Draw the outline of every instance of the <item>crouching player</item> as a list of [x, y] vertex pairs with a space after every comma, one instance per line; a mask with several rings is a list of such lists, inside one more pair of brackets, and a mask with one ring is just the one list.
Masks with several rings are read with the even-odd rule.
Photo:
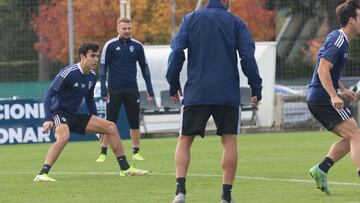
[[[43, 166], [39, 174], [34, 178], [34, 182], [51, 181], [57, 181], [49, 177], [48, 173], [67, 143], [71, 132], [83, 134], [92, 134], [99, 133], [107, 136], [108, 140], [120, 166], [120, 176], [141, 175], [145, 175], [149, 171], [134, 168], [130, 166], [125, 156], [124, 150], [116, 125], [112, 122], [100, 118], [96, 116], [96, 108], [93, 96], [93, 92], [96, 81], [96, 75], [94, 71], [98, 62], [99, 52], [99, 48], [98, 44], [91, 42], [87, 42], [80, 45], [78, 51], [80, 62], [76, 64], [67, 66], [59, 72], [48, 90], [44, 100], [45, 116], [46, 120], [43, 124], [43, 128], [44, 132], [48, 132], [53, 127], [55, 131], [56, 142], [50, 148], [48, 152]], [[79, 113], [80, 104], [84, 96], [90, 115]]]

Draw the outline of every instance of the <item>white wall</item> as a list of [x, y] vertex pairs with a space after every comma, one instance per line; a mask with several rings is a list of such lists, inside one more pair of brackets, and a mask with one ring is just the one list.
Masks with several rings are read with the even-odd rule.
[[[275, 79], [276, 57], [276, 42], [256, 42], [256, 49], [255, 56], [259, 69], [260, 76], [263, 80], [262, 100], [259, 106], [259, 111], [258, 111], [260, 126], [269, 127], [274, 123], [274, 99]], [[248, 86], [248, 80], [240, 70], [240, 86]], [[240, 68], [240, 62], [239, 65]]]
[[[266, 126], [268, 127], [272, 125], [274, 121], [273, 117], [274, 105], [275, 70], [276, 60], [276, 42], [256, 42], [256, 48], [255, 57], [259, 67], [260, 75], [263, 80], [263, 99], [259, 107], [259, 111], [258, 113], [260, 121], [260, 126]], [[165, 77], [167, 69], [168, 56], [169, 56], [171, 50], [169, 45], [161, 45], [159, 46], [145, 46], [145, 54], [147, 58], [151, 74], [152, 82], [156, 98], [159, 105], [160, 103], [160, 91], [170, 89], [166, 81]], [[140, 69], [138, 67], [138, 73], [137, 77], [140, 91], [146, 89], [144, 80], [143, 80]], [[182, 70], [180, 79], [183, 87], [186, 79], [186, 64], [185, 62]], [[240, 70], [240, 86], [247, 86], [247, 79]], [[238, 67], [240, 68], [240, 62]]]

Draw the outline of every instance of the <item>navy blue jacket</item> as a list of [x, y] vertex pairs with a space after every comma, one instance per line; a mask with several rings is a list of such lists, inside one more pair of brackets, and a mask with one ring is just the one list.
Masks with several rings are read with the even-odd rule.
[[133, 39], [129, 39], [125, 40], [117, 37], [106, 42], [102, 51], [100, 63], [100, 72], [101, 92], [101, 96], [107, 96], [108, 90], [106, 84], [106, 75], [109, 70], [108, 79], [108, 85], [107, 83], [109, 89], [125, 89], [129, 88], [138, 87], [136, 78], [137, 74], [137, 69], [136, 64], [137, 60], [141, 69], [142, 74], [146, 84], [147, 90], [150, 96], [154, 96], [151, 80], [149, 68], [146, 60], [143, 47], [141, 43]]
[[183, 19], [178, 32], [172, 41], [171, 46], [172, 50], [168, 61], [167, 80], [170, 85], [170, 95], [175, 95], [180, 88], [180, 84], [179, 77], [185, 57], [183, 49], [188, 49], [187, 79], [184, 90], [183, 105], [190, 105], [205, 104], [228, 105], [238, 107], [240, 103], [239, 72], [238, 73], [237, 51], [241, 60], [241, 66], [244, 73], [252, 90], [252, 95], [257, 97], [261, 101], [262, 80], [259, 75], [258, 67], [254, 57], [255, 45], [251, 35], [243, 21], [226, 10], [223, 4], [218, 0], [210, 0], [205, 8], [186, 15]]
[[90, 114], [94, 115], [98, 114], [94, 100], [94, 89], [96, 82], [96, 74], [92, 69], [88, 75], [83, 74], [82, 70], [79, 63], [64, 68], [58, 73], [48, 90], [44, 99], [44, 103], [45, 117], [46, 120], [52, 120], [52, 113], [61, 113], [67, 115], [72, 115], [79, 112], [79, 108], [82, 100], [84, 97]]

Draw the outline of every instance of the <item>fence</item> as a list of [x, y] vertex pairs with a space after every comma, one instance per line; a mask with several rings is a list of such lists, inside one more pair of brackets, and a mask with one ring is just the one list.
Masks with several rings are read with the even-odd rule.
[[[49, 0], [45, 1], [39, 0], [1, 0], [0, 5], [0, 56], [0, 99], [9, 98], [38, 99], [42, 97], [51, 80], [61, 67], [68, 63], [66, 59], [68, 55], [66, 48], [68, 43], [67, 22], [67, 0]], [[334, 29], [338, 29], [335, 12], [335, 7], [343, 1], [337, 0], [332, 1], [324, 0], [263, 0], [256, 3], [265, 2], [264, 9], [275, 13], [272, 24], [276, 34], [277, 47], [276, 60], [276, 83], [290, 87], [298, 93], [305, 92], [306, 85], [310, 82], [316, 53], [328, 33]], [[170, 5], [168, 1], [148, 0], [132, 0], [133, 27], [135, 38], [141, 39], [144, 44], [155, 43], [165, 43], [170, 41], [171, 33], [171, 28], [170, 16]], [[119, 12], [118, 1], [107, 0], [101, 1], [92, 0], [98, 9], [109, 9], [105, 12], [94, 10], [92, 14], [96, 17], [91, 25], [91, 29], [83, 28], [84, 19], [79, 6], [86, 10], [84, 0], [73, 0], [74, 7], [75, 39], [75, 45], [80, 44], [80, 39], [97, 40], [101, 46], [112, 36], [116, 35], [115, 28], [116, 17]], [[352, 86], [360, 77], [360, 58], [356, 57], [360, 54], [360, 40], [356, 39], [351, 42], [350, 63], [344, 72], [343, 77], [347, 78], [347, 84]], [[194, 9], [200, 1], [194, 0], [175, 1], [176, 27], [177, 27], [183, 14]], [[43, 14], [49, 15], [44, 17], [54, 25], [54, 15], [41, 13], [54, 7], [55, 3], [65, 9], [51, 10], [53, 12], [58, 12], [55, 24], [57, 29], [46, 28], [49, 24], [36, 23], [35, 19]], [[304, 107], [293, 102], [286, 102], [284, 112]], [[233, 10], [239, 8], [239, 4], [254, 2], [253, 0], [241, 0], [234, 2]], [[47, 32], [54, 36], [51, 42], [40, 33]], [[169, 7], [169, 12], [162, 13], [166, 16], [161, 19], [160, 10]], [[89, 31], [85, 38], [83, 33], [76, 31], [80, 29]], [[161, 27], [157, 28], [155, 35], [151, 27], [156, 25]], [[152, 14], [143, 13], [151, 7]], [[251, 31], [255, 33], [262, 28], [258, 27]], [[154, 21], [155, 17], [166, 21]], [[248, 20], [249, 28], [254, 23]], [[39, 29], [40, 24], [46, 27], [43, 29]], [[268, 40], [264, 38], [256, 38], [260, 40]], [[39, 6], [43, 2], [47, 3]], [[65, 59], [60, 57], [65, 55]]]

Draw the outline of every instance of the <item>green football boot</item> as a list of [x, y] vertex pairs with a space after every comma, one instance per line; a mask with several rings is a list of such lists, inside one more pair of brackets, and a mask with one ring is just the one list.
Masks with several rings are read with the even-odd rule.
[[315, 181], [318, 189], [320, 189], [320, 190], [328, 195], [330, 195], [330, 193], [327, 181], [327, 174], [320, 169], [318, 165], [316, 165], [309, 170], [309, 174]]
[[107, 157], [107, 155], [105, 154], [100, 154], [96, 161], [97, 163], [101, 163], [106, 161]]

